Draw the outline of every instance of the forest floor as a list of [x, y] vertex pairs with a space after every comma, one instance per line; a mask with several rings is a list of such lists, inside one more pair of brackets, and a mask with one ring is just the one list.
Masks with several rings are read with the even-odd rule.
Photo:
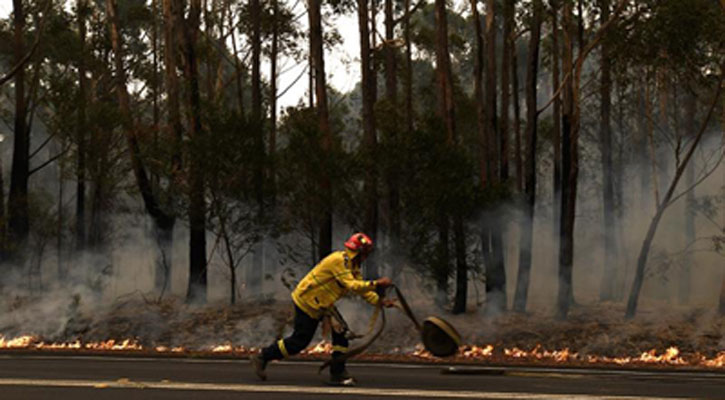
[[[381, 337], [359, 358], [366, 360], [413, 362], [551, 364], [576, 366], [609, 365], [617, 367], [644, 364], [661, 367], [711, 368], [725, 371], [725, 319], [711, 310], [700, 309], [672, 312], [642, 310], [635, 319], [625, 320], [623, 306], [616, 303], [596, 305], [576, 305], [565, 322], [548, 315], [505, 313], [493, 317], [477, 312], [455, 315], [437, 312], [460, 331], [464, 344], [456, 356], [439, 360], [423, 350], [419, 336], [412, 323], [397, 309], [386, 310], [387, 323]], [[102, 305], [87, 304], [74, 296], [64, 303], [49, 303], [28, 298], [19, 298], [0, 304], [0, 348], [13, 351], [32, 350], [123, 351], [172, 355], [191, 355], [244, 357], [291, 331], [291, 303], [287, 301], [246, 302], [232, 306], [226, 305], [188, 306], [178, 299], [153, 301], [137, 296]], [[367, 333], [372, 309], [358, 302], [345, 302], [339, 308], [356, 333]], [[325, 328], [319, 329], [311, 347], [298, 357], [305, 359], [325, 358], [330, 349]], [[431, 308], [413, 303], [414, 310]]]

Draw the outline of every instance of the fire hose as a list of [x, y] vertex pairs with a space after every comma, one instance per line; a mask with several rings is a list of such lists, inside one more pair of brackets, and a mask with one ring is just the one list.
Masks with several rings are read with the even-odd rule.
[[[460, 336], [453, 326], [441, 318], [432, 316], [425, 319], [421, 326], [401, 291], [396, 285], [392, 285], [399, 303], [394, 306], [401, 309], [414, 325], [416, 329], [420, 334], [425, 348], [434, 355], [440, 357], [446, 357], [455, 354], [461, 344]], [[383, 331], [386, 323], [386, 318], [382, 300], [385, 294], [383, 293], [371, 318], [369, 336], [362, 344], [351, 349], [339, 358], [328, 360], [319, 368], [318, 373], [321, 372], [333, 362], [341, 362], [363, 353], [371, 344], [377, 340]], [[332, 315], [342, 325], [344, 329], [349, 330], [344, 320], [337, 310], [333, 308]], [[370, 335], [379, 314], [382, 322], [374, 333]]]

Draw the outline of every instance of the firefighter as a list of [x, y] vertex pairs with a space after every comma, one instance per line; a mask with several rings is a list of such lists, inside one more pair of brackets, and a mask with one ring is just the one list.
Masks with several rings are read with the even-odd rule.
[[[344, 243], [345, 249], [331, 253], [312, 269], [299, 283], [291, 295], [294, 305], [294, 331], [289, 337], [281, 339], [262, 350], [259, 355], [251, 356], [250, 362], [257, 376], [262, 380], [267, 380], [265, 369], [269, 361], [282, 359], [297, 354], [309, 345], [320, 321], [327, 309], [333, 306], [336, 301], [350, 291], [362, 296], [369, 303], [376, 306], [381, 301], [383, 306], [390, 307], [394, 305], [394, 300], [381, 299], [376, 292], [376, 288], [384, 288], [393, 284], [387, 276], [373, 281], [362, 280], [361, 265], [373, 249], [373, 241], [363, 233], [355, 233]], [[346, 370], [344, 360], [337, 361], [348, 349], [348, 339], [343, 334], [332, 329], [332, 362], [330, 366], [330, 383], [334, 385], [352, 386], [357, 382]]]

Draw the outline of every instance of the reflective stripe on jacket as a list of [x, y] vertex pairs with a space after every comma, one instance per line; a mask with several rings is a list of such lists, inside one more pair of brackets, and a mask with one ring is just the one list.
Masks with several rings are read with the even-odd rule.
[[300, 282], [292, 294], [292, 298], [295, 304], [312, 318], [321, 318], [326, 308], [330, 307], [339, 299], [350, 291], [359, 294], [369, 303], [375, 305], [380, 299], [375, 291], [376, 285], [374, 281], [363, 280], [360, 267], [352, 261], [356, 253], [347, 249], [342, 251], [333, 252], [316, 265]]

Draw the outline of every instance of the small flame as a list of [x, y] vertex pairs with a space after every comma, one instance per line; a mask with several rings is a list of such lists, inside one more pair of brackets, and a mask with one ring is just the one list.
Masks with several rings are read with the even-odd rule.
[[25, 335], [27, 336], [22, 336], [7, 340], [2, 336], [0, 336], [0, 348], [25, 348], [29, 347], [29, 346], [38, 339], [36, 337], [29, 335]]
[[312, 348], [307, 349], [302, 351], [301, 354], [311, 355], [320, 354], [330, 354], [332, 351], [332, 344], [324, 340], [318, 343]]
[[220, 345], [213, 347], [211, 351], [214, 352], [218, 353], [219, 352], [231, 352], [233, 349], [231, 345], [229, 344], [223, 344], [225, 345]]
[[180, 353], [185, 351], [185, 349], [184, 348], [180, 346], [174, 347], [161, 346], [157, 346], [155, 349], [156, 352], [160, 352], [162, 353], [167, 352]]
[[494, 347], [489, 344], [484, 347], [474, 346], [464, 349], [463, 353], [463, 357], [470, 358], [486, 358], [492, 356]]

